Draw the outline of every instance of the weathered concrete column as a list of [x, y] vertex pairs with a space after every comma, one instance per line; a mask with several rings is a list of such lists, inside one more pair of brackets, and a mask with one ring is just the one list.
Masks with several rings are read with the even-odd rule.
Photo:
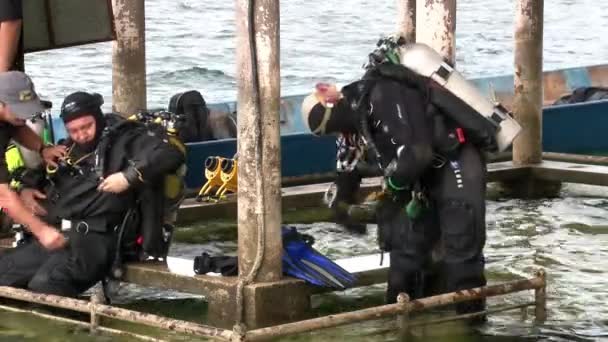
[[455, 43], [456, 17], [456, 0], [417, 0], [416, 15], [416, 41], [428, 45], [441, 54], [448, 63], [455, 65], [455, 52], [456, 48]]
[[[256, 277], [256, 281], [275, 281], [281, 278], [281, 266], [282, 246], [280, 226], [281, 222], [281, 176], [279, 118], [280, 110], [279, 16], [279, 2], [274, 0], [255, 0], [255, 21], [254, 25], [256, 41], [257, 69], [259, 84], [259, 112], [256, 111], [256, 93], [254, 89], [256, 81], [253, 76], [247, 21], [249, 0], [237, 0], [237, 43], [238, 133], [238, 227], [239, 273], [244, 275], [250, 272], [258, 251], [258, 232], [261, 227], [265, 232], [264, 243], [265, 247], [262, 265]], [[262, 221], [264, 226], [258, 227]]]
[[408, 43], [412, 43], [416, 41], [416, 0], [397, 0], [397, 31]]
[[[237, 0], [236, 12], [237, 24], [237, 60], [238, 116], [237, 121], [238, 127], [237, 148], [239, 161], [238, 178], [238, 242], [239, 282], [236, 293], [237, 323], [245, 323], [248, 329], [286, 320], [305, 310], [308, 299], [302, 290], [298, 291], [295, 283], [286, 290], [266, 292], [256, 284], [281, 281], [282, 275], [281, 201], [280, 118], [280, 53], [279, 49], [280, 15], [280, 2], [275, 0]], [[285, 300], [286, 293], [299, 300]], [[277, 304], [285, 310], [277, 310]]]
[[541, 162], [542, 156], [542, 115], [543, 93], [543, 14], [544, 0], [517, 0], [516, 5], [514, 37], [515, 41], [514, 60], [514, 93], [513, 108], [514, 116], [521, 125], [523, 129], [513, 144], [513, 163], [519, 165], [531, 164]]
[[113, 42], [113, 87], [112, 110], [126, 116], [147, 108], [146, 88], [145, 30], [145, 9], [144, 0], [112, 0], [117, 40]]
[[[542, 161], [542, 116], [543, 94], [543, 22], [544, 0], [517, 0], [516, 5], [514, 37], [515, 41], [514, 60], [514, 90], [513, 111], [515, 119], [522, 125], [522, 131], [514, 141], [513, 146], [513, 164], [518, 165], [523, 165], [539, 163]], [[524, 198], [558, 197], [562, 183], [539, 180], [531, 176], [512, 182], [503, 183], [503, 189], [506, 195]]]

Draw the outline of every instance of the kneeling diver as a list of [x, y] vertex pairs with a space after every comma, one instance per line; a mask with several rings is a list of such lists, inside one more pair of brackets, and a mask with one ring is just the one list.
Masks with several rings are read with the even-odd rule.
[[[108, 272], [116, 252], [116, 231], [134, 208], [138, 209], [142, 216], [147, 215], [143, 207], [162, 199], [163, 177], [177, 169], [184, 161], [183, 154], [166, 141], [153, 134], [142, 124], [124, 119], [117, 115], [103, 115], [101, 108], [103, 101], [101, 95], [77, 92], [66, 97], [61, 108], [61, 117], [64, 121], [69, 138], [65, 143], [67, 150], [66, 158], [58, 161], [58, 168], [49, 168], [47, 177], [34, 188], [22, 190], [21, 195], [24, 200], [33, 204], [37, 198], [44, 197], [44, 214], [47, 221], [59, 221], [70, 243], [66, 248], [56, 251], [46, 251], [36, 240], [29, 240], [0, 258], [0, 285], [26, 288], [34, 291], [66, 296], [76, 296], [104, 278]], [[161, 227], [145, 227], [153, 231], [149, 234], [143, 234], [143, 247], [149, 255], [157, 256], [163, 252]], [[149, 188], [158, 189], [156, 197], [142, 199], [140, 193]], [[158, 225], [162, 224], [162, 211], [156, 210]]]

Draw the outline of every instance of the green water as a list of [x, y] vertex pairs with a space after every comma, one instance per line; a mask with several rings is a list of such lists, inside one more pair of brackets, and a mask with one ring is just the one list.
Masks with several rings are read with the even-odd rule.
[[[490, 284], [533, 276], [535, 269], [544, 268], [548, 275], [548, 319], [543, 325], [535, 325], [532, 307], [528, 311], [528, 317], [523, 320], [519, 310], [491, 315], [487, 324], [473, 330], [454, 323], [412, 330], [416, 341], [593, 341], [608, 340], [608, 288], [606, 282], [608, 272], [608, 188], [566, 184], [561, 198], [529, 201], [494, 198], [488, 199], [486, 259], [487, 265], [486, 271]], [[201, 323], [205, 323], [206, 303], [201, 297], [128, 285], [119, 292], [119, 306]], [[104, 336], [91, 336], [82, 329], [22, 314], [0, 311], [0, 340], [13, 341], [125, 341], [130, 340]], [[375, 225], [368, 225], [369, 234], [361, 236], [352, 236], [333, 223], [319, 222], [311, 224], [297, 224], [300, 230], [315, 236], [317, 249], [334, 258], [375, 253]], [[211, 254], [235, 253], [234, 224], [228, 220], [182, 227], [181, 239], [191, 241], [199, 230], [213, 231], [205, 236], [208, 241], [196, 240], [196, 244], [177, 242], [172, 246], [171, 255], [192, 257], [206, 251]], [[280, 339], [280, 341], [397, 341], [398, 337], [394, 319], [369, 322]], [[317, 316], [383, 304], [385, 284], [367, 287], [313, 297], [313, 315]], [[129, 329], [170, 341], [192, 340], [190, 338], [167, 332], [113, 321], [109, 327]], [[531, 291], [489, 300], [490, 307], [515, 304], [533, 300]], [[429, 314], [433, 317], [443, 313], [435, 312]], [[306, 220], [309, 214], [302, 214], [302, 220]]]

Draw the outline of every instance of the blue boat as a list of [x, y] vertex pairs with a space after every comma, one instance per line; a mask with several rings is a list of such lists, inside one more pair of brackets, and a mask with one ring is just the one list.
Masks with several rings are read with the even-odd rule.
[[[608, 64], [602, 65], [555, 70], [544, 73], [543, 151], [549, 152], [594, 154], [608, 152], [608, 139], [604, 138], [608, 122], [608, 100], [564, 105], [551, 105], [555, 100], [579, 87], [598, 86], [608, 87]], [[281, 133], [282, 175], [285, 183], [313, 183], [319, 181], [325, 181], [334, 173], [336, 146], [334, 137], [317, 137], [307, 132], [301, 117], [300, 105], [305, 95], [282, 97], [280, 115]], [[199, 189], [204, 183], [204, 162], [208, 156], [232, 157], [236, 152], [236, 139], [225, 139], [187, 144], [188, 152], [186, 183], [189, 189]], [[473, 83], [489, 97], [493, 96], [508, 108], [511, 106], [513, 97], [513, 75], [472, 79]], [[209, 104], [211, 110], [230, 113], [236, 111], [236, 102]], [[53, 126], [56, 140], [65, 137], [66, 133], [61, 120], [53, 119]]]

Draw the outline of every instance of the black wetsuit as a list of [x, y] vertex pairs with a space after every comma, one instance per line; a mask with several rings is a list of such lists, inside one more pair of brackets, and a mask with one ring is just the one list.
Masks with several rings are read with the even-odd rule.
[[[107, 274], [113, 258], [116, 246], [115, 228], [120, 224], [128, 209], [136, 206], [136, 200], [143, 189], [162, 184], [163, 176], [176, 170], [184, 161], [183, 154], [171, 145], [158, 137], [153, 135], [141, 124], [120, 119], [115, 116], [106, 116], [106, 122], [112, 133], [111, 143], [107, 148], [102, 173], [104, 177], [123, 170], [132, 184], [128, 190], [120, 194], [116, 194], [98, 191], [99, 177], [99, 168], [96, 168], [96, 152], [102, 152], [99, 146], [109, 140], [102, 139], [93, 152], [83, 151], [68, 142], [68, 146], [74, 146], [70, 152], [70, 158], [76, 167], [62, 166], [49, 178], [50, 182], [46, 188], [47, 199], [48, 220], [61, 219], [70, 220], [72, 228], [66, 233], [69, 238], [69, 245], [63, 250], [48, 252], [34, 239], [9, 252], [0, 259], [0, 285], [27, 288], [34, 291], [67, 296], [76, 296], [104, 278]], [[139, 180], [130, 179], [134, 171]], [[150, 198], [141, 202], [151, 202], [155, 199]]]
[[[445, 292], [485, 285], [483, 248], [485, 243], [485, 208], [486, 168], [480, 148], [466, 139], [466, 134], [455, 129], [459, 127], [444, 116], [437, 107], [429, 104], [429, 97], [433, 90], [425, 88], [424, 79], [417, 85], [383, 77], [375, 77], [370, 81], [362, 81], [368, 89], [363, 94], [343, 90], [348, 103], [360, 103], [368, 130], [367, 140], [372, 141], [377, 149], [383, 174], [390, 176], [392, 186], [403, 190], [389, 190], [380, 202], [376, 213], [379, 230], [383, 232], [381, 246], [390, 252], [390, 267], [388, 281], [387, 302], [395, 302], [398, 294], [403, 291], [415, 298], [421, 296], [422, 279], [435, 244], [440, 240], [443, 247], [442, 269], [445, 280]], [[355, 171], [338, 173], [338, 201], [354, 202], [353, 196], [361, 177]], [[412, 198], [412, 191], [420, 194], [421, 214], [414, 218], [407, 215], [405, 208]], [[483, 303], [461, 304], [456, 308], [462, 312], [480, 310]], [[357, 134], [363, 134], [360, 127]]]

